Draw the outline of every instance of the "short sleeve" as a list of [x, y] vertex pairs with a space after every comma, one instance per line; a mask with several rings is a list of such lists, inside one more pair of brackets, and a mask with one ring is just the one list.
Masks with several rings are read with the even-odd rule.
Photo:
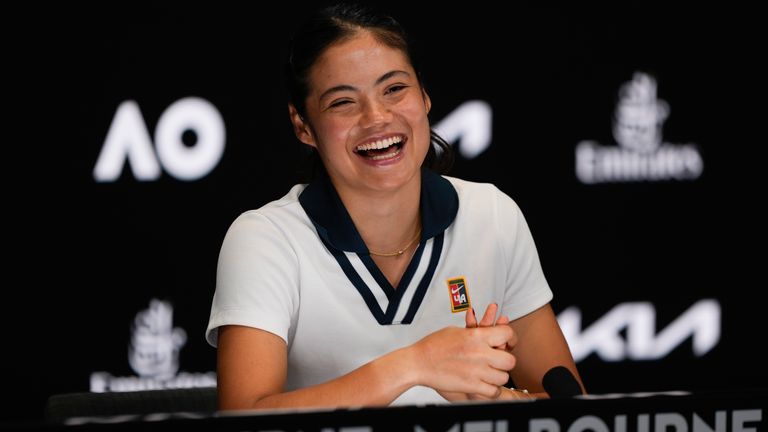
[[273, 222], [255, 210], [243, 214], [232, 223], [224, 239], [218, 261], [215, 293], [213, 298], [210, 318], [206, 333], [206, 340], [215, 348], [218, 340], [218, 327], [226, 325], [242, 325], [261, 329], [277, 335], [287, 342], [290, 328], [298, 309], [298, 275], [299, 271], [297, 256], [284, 235]]
[[512, 199], [501, 191], [496, 189], [497, 230], [500, 238], [503, 258], [506, 265], [506, 277], [504, 299], [504, 303], [501, 308], [501, 314], [508, 316], [512, 320], [519, 318], [537, 309], [551, 301], [553, 294], [545, 278], [531, 232], [520, 209]]

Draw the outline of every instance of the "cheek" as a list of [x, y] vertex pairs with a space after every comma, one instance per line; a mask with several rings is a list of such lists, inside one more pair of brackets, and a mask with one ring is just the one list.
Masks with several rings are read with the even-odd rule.
[[415, 104], [406, 111], [404, 113], [411, 127], [416, 138], [424, 140], [426, 136], [426, 143], [429, 142], [430, 129], [429, 120], [427, 114], [426, 107], [422, 104]]
[[349, 133], [351, 126], [348, 121], [337, 119], [332, 120], [334, 121], [325, 121], [315, 127], [319, 142], [323, 143], [323, 147], [335, 146], [338, 143], [343, 146]]

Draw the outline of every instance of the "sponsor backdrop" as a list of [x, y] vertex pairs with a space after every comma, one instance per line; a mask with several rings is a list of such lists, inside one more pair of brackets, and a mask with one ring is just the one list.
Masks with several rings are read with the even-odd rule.
[[[698, 12], [679, 15], [661, 9], [596, 11], [527, 8], [501, 13], [492, 5], [420, 11], [398, 2], [387, 5], [415, 37], [432, 103], [431, 122], [458, 150], [453, 176], [495, 184], [517, 201], [529, 221], [555, 299], [553, 304], [589, 390], [595, 393], [748, 388], [768, 385], [768, 376], [751, 343], [764, 337], [763, 309], [753, 298], [762, 284], [752, 275], [758, 259], [744, 247], [758, 239], [756, 135], [751, 133], [749, 100], [758, 81], [751, 56], [749, 27], [726, 30], [728, 16]], [[278, 5], [274, 12], [219, 6], [125, 10], [99, 8], [52, 11], [42, 44], [30, 53], [42, 64], [33, 78], [49, 92], [33, 101], [37, 126], [26, 131], [27, 160], [7, 169], [34, 186], [20, 203], [25, 243], [18, 249], [22, 282], [4, 317], [6, 330], [19, 338], [3, 355], [15, 400], [2, 419], [40, 418], [46, 397], [53, 393], [215, 385], [215, 350], [204, 341], [220, 243], [229, 224], [238, 214], [280, 197], [295, 183], [304, 152], [289, 128], [281, 70], [288, 34], [307, 12], [304, 4]]]

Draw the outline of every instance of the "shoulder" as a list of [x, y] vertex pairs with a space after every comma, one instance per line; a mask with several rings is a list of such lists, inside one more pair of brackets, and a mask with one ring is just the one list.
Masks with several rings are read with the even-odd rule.
[[492, 183], [482, 182], [475, 182], [448, 176], [442, 176], [451, 183], [457, 192], [459, 199], [486, 200], [493, 200], [501, 198], [512, 199], [502, 191]]
[[298, 201], [298, 196], [306, 185], [301, 184], [293, 187], [286, 195], [279, 199], [268, 203], [259, 208], [245, 211], [236, 217], [229, 226], [224, 237], [222, 251], [233, 251], [237, 253], [262, 249], [275, 248], [281, 249], [285, 248], [293, 250], [295, 244], [307, 241], [306, 236], [311, 236], [312, 230], [311, 222], [306, 215]]
[[247, 210], [239, 215], [232, 223], [230, 229], [244, 227], [256, 227], [264, 225], [271, 225], [275, 227], [290, 228], [291, 225], [304, 223], [302, 216], [304, 213], [299, 203], [298, 197], [307, 185], [305, 184], [297, 184], [291, 188], [289, 192], [284, 196], [277, 200], [272, 201], [256, 209]]
[[499, 217], [505, 218], [512, 217], [518, 217], [520, 210], [518, 206], [512, 198], [492, 183], [475, 182], [448, 176], [442, 176], [452, 184], [456, 191], [459, 199], [459, 213], [475, 215], [479, 217], [488, 217], [492, 218]]

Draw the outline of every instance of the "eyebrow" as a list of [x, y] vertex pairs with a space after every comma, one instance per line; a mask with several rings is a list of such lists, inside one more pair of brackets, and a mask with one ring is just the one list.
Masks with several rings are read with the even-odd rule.
[[[319, 100], [321, 100], [334, 93], [344, 91], [354, 91], [359, 90], [355, 87], [350, 85], [340, 85], [331, 88], [322, 93]], [[411, 76], [408, 72], [400, 70], [394, 70], [384, 74], [375, 81], [375, 85], [378, 85], [385, 81], [394, 76], [400, 75]]]

